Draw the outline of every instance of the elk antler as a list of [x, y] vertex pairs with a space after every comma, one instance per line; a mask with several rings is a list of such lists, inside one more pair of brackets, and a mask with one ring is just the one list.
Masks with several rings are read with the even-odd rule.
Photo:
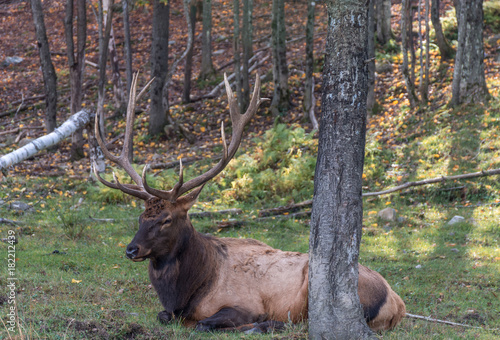
[[95, 134], [97, 141], [103, 152], [104, 156], [113, 162], [119, 165], [123, 168], [136, 184], [121, 184], [113, 172], [113, 176], [116, 183], [109, 182], [103, 179], [96, 170], [97, 166], [94, 166], [94, 171], [96, 176], [100, 182], [109, 187], [120, 190], [130, 195], [146, 200], [153, 197], [144, 190], [141, 176], [135, 171], [128, 158], [131, 142], [133, 138], [133, 125], [135, 117], [135, 104], [140, 99], [152, 82], [154, 78], [149, 81], [136, 98], [136, 91], [138, 76], [137, 72], [133, 77], [131, 85], [127, 110], [125, 135], [123, 148], [119, 157], [111, 154], [101, 136], [99, 126], [99, 116], [96, 114], [95, 121]]
[[[105, 156], [110, 160], [122, 166], [125, 170], [132, 178], [136, 185], [126, 184], [120, 184], [115, 175], [115, 180], [116, 184], [108, 182], [97, 175], [98, 179], [104, 184], [112, 188], [119, 189], [126, 193], [145, 200], [156, 197], [173, 202], [179, 197], [185, 193], [193, 189], [201, 186], [213, 178], [223, 170], [234, 156], [240, 144], [244, 128], [257, 111], [261, 103], [270, 99], [264, 98], [260, 98], [260, 78], [257, 74], [253, 94], [248, 108], [245, 114], [240, 114], [238, 103], [230, 86], [226, 75], [224, 75], [225, 82], [230, 114], [232, 123], [233, 131], [229, 146], [227, 146], [223, 122], [221, 125], [221, 134], [223, 146], [223, 157], [215, 166], [203, 174], [184, 183], [183, 178], [183, 172], [182, 159], [180, 163], [179, 180], [172, 189], [167, 191], [155, 189], [149, 186], [146, 179], [146, 173], [149, 166], [147, 164], [143, 170], [142, 177], [135, 171], [129, 162], [127, 157], [128, 151], [128, 144], [132, 136], [132, 127], [134, 118], [135, 94], [135, 86], [137, 79], [132, 83], [129, 106], [127, 112], [127, 121], [124, 145], [121, 155], [117, 157], [111, 154], [106, 148], [98, 133], [98, 125], [96, 116], [96, 136]], [[143, 89], [137, 98], [139, 98], [145, 89]]]

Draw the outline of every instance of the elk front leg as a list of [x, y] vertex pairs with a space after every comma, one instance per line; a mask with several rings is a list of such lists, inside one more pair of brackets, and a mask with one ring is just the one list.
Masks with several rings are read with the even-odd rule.
[[279, 330], [284, 328], [284, 323], [282, 322], [270, 320], [264, 321], [267, 317], [267, 314], [257, 315], [253, 314], [250, 312], [240, 308], [225, 307], [210, 317], [200, 321], [197, 323], [196, 328], [199, 331], [208, 331], [212, 330], [227, 331], [241, 331], [247, 333], [266, 333], [270, 330]]
[[229, 328], [233, 329], [239, 326], [256, 322], [260, 322], [265, 319], [266, 315], [254, 315], [250, 312], [246, 310], [236, 307], [227, 307], [223, 308], [213, 315], [209, 317], [198, 322], [195, 328], [200, 331], [207, 331], [215, 329], [225, 329]]

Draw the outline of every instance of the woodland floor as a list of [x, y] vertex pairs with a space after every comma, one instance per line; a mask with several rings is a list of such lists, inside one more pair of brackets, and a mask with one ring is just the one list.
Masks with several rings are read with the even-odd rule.
[[[16, 225], [0, 224], [1, 238], [14, 229], [17, 236], [16, 254], [19, 282], [17, 294], [23, 338], [38, 339], [241, 339], [306, 339], [307, 325], [290, 325], [285, 333], [256, 336], [237, 334], [203, 334], [175, 325], [161, 326], [155, 318], [161, 307], [147, 277], [146, 263], [133, 263], [124, 258], [124, 248], [134, 234], [142, 204], [88, 181], [89, 159], [69, 162], [69, 141], [65, 141], [55, 150], [45, 151], [9, 169], [9, 175], [0, 179], [0, 216], [20, 223]], [[497, 339], [500, 335], [500, 183], [497, 176], [474, 180], [443, 183], [364, 200], [363, 237], [359, 261], [382, 274], [405, 302], [410, 313], [467, 324], [478, 328], [454, 327], [405, 318], [399, 327], [380, 336], [387, 339]], [[432, 45], [430, 101], [418, 110], [410, 110], [400, 69], [402, 61], [397, 38], [384, 48], [377, 47], [377, 64], [386, 66], [376, 77], [377, 110], [368, 119], [363, 191], [377, 191], [409, 181], [500, 168], [500, 85], [498, 57], [500, 43], [499, 32], [487, 24], [485, 32], [485, 62], [487, 82], [492, 99], [487, 103], [448, 108], [454, 63], [440, 63], [437, 48]], [[287, 45], [293, 107], [276, 120], [264, 105], [251, 123], [238, 156], [219, 177], [208, 183], [192, 212], [242, 208], [242, 214], [192, 220], [198, 230], [219, 236], [255, 238], [283, 250], [308, 252], [309, 220], [285, 215], [258, 221], [258, 210], [311, 199], [317, 141], [302, 111], [304, 39]], [[0, 146], [2, 155], [20, 147], [15, 139], [35, 138], [45, 134], [43, 118], [45, 104], [38, 96], [44, 92], [29, 3], [0, 0], [0, 62], [14, 55], [25, 59], [19, 64], [0, 68]], [[134, 162], [138, 164], [167, 162], [194, 156], [202, 159], [187, 169], [186, 179], [213, 165], [209, 160], [221, 153], [220, 122], [229, 123], [225, 92], [217, 98], [185, 105], [180, 103], [184, 72], [181, 64], [170, 89], [171, 114], [198, 138], [192, 146], [183, 138], [147, 137], [147, 114], [140, 114], [136, 123]], [[69, 116], [69, 93], [63, 28], [64, 4], [59, 0], [44, 1], [48, 33], [59, 83], [59, 125]], [[152, 7], [143, 3], [131, 11], [134, 69], [141, 71], [140, 86], [148, 81]], [[220, 68], [232, 59], [232, 8], [229, 1], [214, 1], [214, 65]], [[315, 37], [315, 78], [317, 98], [321, 92], [321, 70], [327, 21], [324, 8], [318, 3]], [[180, 2], [171, 2], [171, 59], [181, 54], [187, 37]], [[257, 4], [254, 16], [256, 49], [267, 47], [270, 31], [270, 1]], [[304, 36], [305, 3], [289, 0], [286, 10], [288, 40]], [[84, 106], [94, 111], [97, 95], [97, 69], [86, 67]], [[87, 60], [96, 63], [98, 57], [97, 26], [93, 12], [88, 10]], [[151, 173], [151, 183], [164, 188], [176, 182], [176, 170], [158, 170]], [[219, 71], [216, 81], [204, 83], [193, 81], [193, 96], [208, 93], [225, 72], [233, 70], [231, 65]], [[108, 141], [124, 132], [124, 119], [117, 117], [108, 121]], [[393, 206], [401, 219], [390, 223], [377, 217], [378, 210]], [[400, 37], [398, 0], [392, 6], [392, 27], [396, 37]], [[122, 18], [117, 16], [115, 29], [118, 51], [122, 60]], [[193, 75], [198, 75], [201, 26], [198, 22]], [[453, 24], [451, 1], [441, 1], [445, 22]], [[31, 207], [29, 211], [10, 209], [10, 202], [23, 201]], [[272, 81], [263, 82], [262, 97], [273, 96]], [[0, 290], [1, 320], [7, 307], [4, 290]], [[466, 218], [461, 224], [446, 224], [455, 214]], [[108, 115], [115, 113], [109, 86]], [[271, 60], [259, 69], [260, 74], [270, 73]], [[2, 132], [29, 127], [22, 134]], [[10, 338], [0, 325], [0, 339]], [[147, 111], [146, 99], [137, 105]], [[0, 287], [6, 287], [6, 280], [0, 275]]]

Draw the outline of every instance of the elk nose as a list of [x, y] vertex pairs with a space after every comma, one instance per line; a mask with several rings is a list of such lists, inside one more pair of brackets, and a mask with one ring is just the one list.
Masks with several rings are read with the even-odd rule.
[[134, 259], [137, 255], [139, 251], [139, 248], [136, 246], [128, 245], [126, 251], [126, 256], [130, 259]]

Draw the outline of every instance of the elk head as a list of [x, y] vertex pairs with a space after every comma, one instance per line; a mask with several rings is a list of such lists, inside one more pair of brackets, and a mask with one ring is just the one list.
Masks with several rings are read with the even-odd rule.
[[124, 142], [120, 156], [116, 156], [110, 153], [99, 132], [99, 118], [96, 114], [95, 123], [95, 133], [98, 143], [107, 159], [121, 166], [132, 179], [135, 184], [121, 184], [113, 173], [114, 183], [106, 181], [95, 171], [96, 176], [100, 182], [109, 187], [116, 189], [145, 201], [145, 210], [139, 218], [139, 229], [132, 241], [127, 247], [126, 256], [134, 261], [142, 261], [148, 258], [155, 258], [164, 257], [170, 254], [173, 256], [185, 246], [194, 230], [188, 217], [188, 211], [196, 201], [205, 183], [220, 173], [234, 156], [240, 144], [245, 125], [250, 121], [265, 98], [259, 98], [260, 92], [260, 79], [257, 74], [253, 95], [248, 108], [245, 114], [240, 114], [238, 104], [228, 82], [226, 75], [224, 75], [229, 107], [233, 130], [231, 140], [228, 147], [226, 140], [223, 122], [221, 128], [223, 151], [222, 159], [212, 168], [206, 172], [184, 183], [182, 159], [180, 163], [179, 179], [172, 189], [167, 191], [153, 188], [148, 185], [146, 178], [147, 165], [143, 168], [142, 176], [135, 171], [128, 158], [129, 150], [133, 135], [133, 124], [135, 116], [135, 103], [143, 94], [152, 81], [150, 81], [136, 98], [137, 73], [133, 78], [128, 104]]

